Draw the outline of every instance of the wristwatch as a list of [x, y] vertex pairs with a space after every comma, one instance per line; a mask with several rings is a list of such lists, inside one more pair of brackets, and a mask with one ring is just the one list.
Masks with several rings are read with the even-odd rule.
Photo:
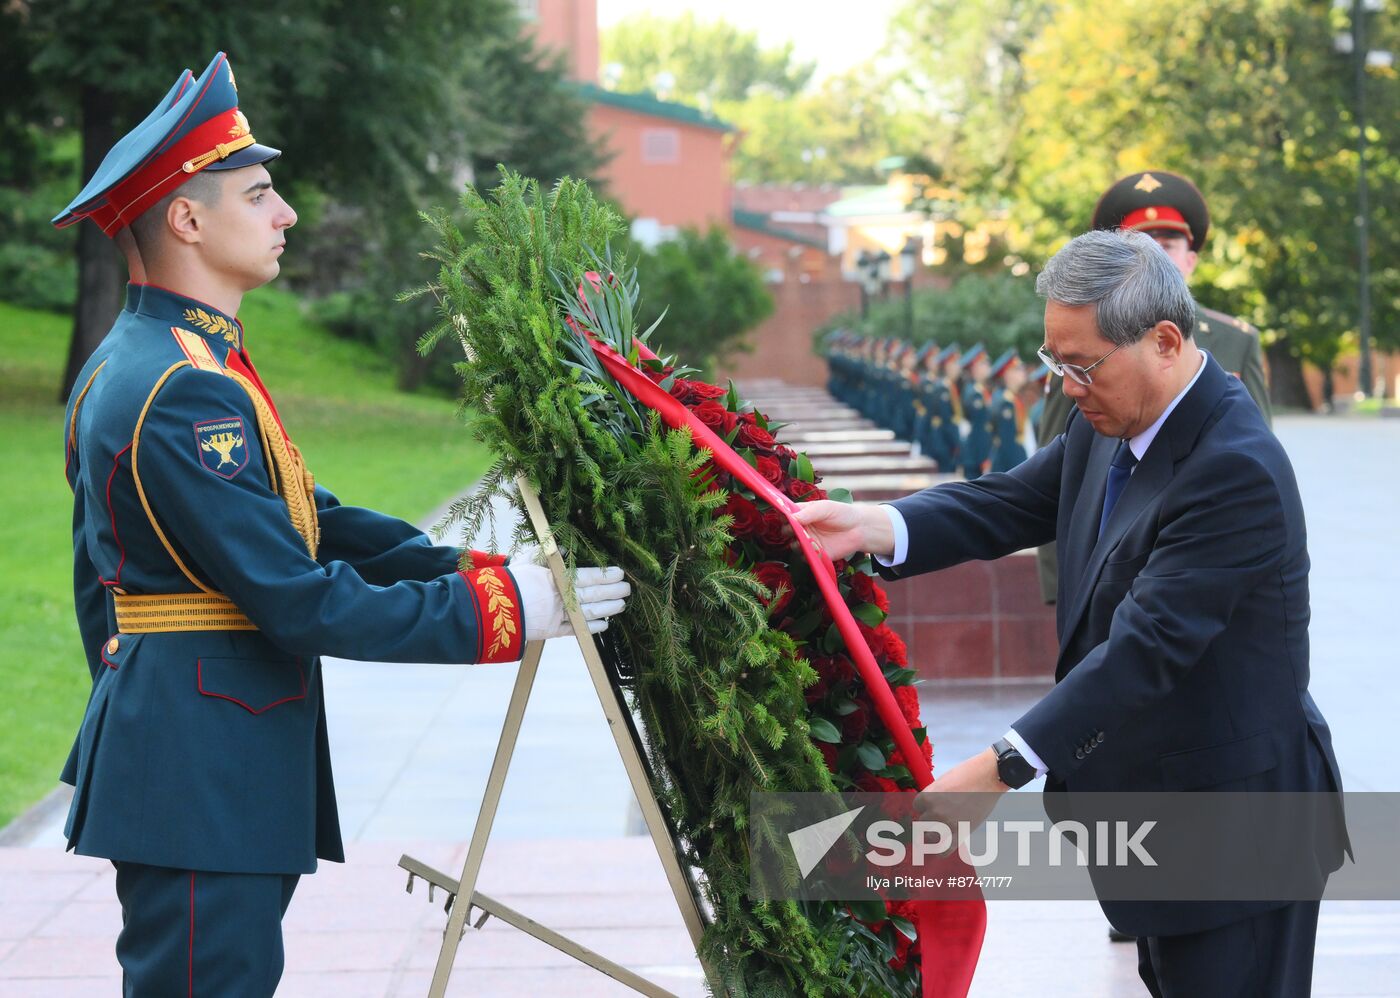
[[1037, 776], [1037, 771], [1007, 739], [1000, 739], [991, 745], [997, 759], [998, 778], [1004, 784], [1013, 789], [1018, 789], [1024, 786]]

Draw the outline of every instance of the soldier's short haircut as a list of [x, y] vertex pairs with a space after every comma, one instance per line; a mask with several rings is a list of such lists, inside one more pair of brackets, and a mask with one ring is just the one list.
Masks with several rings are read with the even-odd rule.
[[1040, 297], [1068, 306], [1094, 305], [1096, 322], [1101, 334], [1116, 345], [1136, 344], [1151, 327], [1164, 320], [1172, 321], [1188, 339], [1195, 325], [1195, 304], [1183, 276], [1156, 241], [1141, 232], [1096, 229], [1077, 236], [1054, 255], [1037, 278], [1036, 289]]
[[130, 227], [138, 249], [144, 258], [153, 255], [157, 244], [163, 232], [167, 210], [175, 197], [186, 197], [212, 207], [218, 205], [222, 192], [221, 178], [225, 176], [225, 172], [205, 170], [194, 174], [189, 179], [144, 212], [131, 223]]

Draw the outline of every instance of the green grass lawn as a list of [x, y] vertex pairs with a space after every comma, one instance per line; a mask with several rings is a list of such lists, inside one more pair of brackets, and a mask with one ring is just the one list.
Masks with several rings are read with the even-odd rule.
[[[0, 574], [9, 581], [0, 608], [0, 827], [53, 787], [80, 719], [90, 683], [78, 641], [71, 603], [71, 496], [63, 474], [62, 406], [55, 401], [68, 344], [69, 318], [0, 304], [0, 437], [5, 447], [0, 469]], [[241, 315], [247, 331], [249, 351], [314, 475], [346, 503], [369, 506], [415, 522], [464, 489], [486, 469], [490, 456], [468, 437], [448, 399], [397, 392], [390, 365], [364, 345], [339, 340], [303, 319], [295, 297], [266, 288], [247, 297]]]

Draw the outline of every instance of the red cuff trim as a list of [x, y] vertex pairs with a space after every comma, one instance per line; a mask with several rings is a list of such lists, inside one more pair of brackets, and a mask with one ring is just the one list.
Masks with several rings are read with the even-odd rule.
[[515, 662], [521, 659], [523, 652], [523, 622], [520, 596], [513, 578], [508, 571], [500, 567], [483, 567], [459, 574], [467, 584], [472, 596], [480, 649], [478, 660], [483, 663]]
[[468, 550], [467, 559], [474, 569], [488, 568], [505, 566], [509, 560], [503, 555], [474, 550]]

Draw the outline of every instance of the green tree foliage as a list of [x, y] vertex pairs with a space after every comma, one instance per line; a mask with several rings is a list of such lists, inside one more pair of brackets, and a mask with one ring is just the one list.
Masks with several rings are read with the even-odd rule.
[[686, 13], [678, 16], [635, 15], [602, 32], [601, 61], [620, 68], [615, 84], [618, 91], [657, 92], [661, 80], [670, 77], [662, 97], [702, 107], [738, 127], [742, 133], [731, 162], [735, 179], [754, 182], [859, 183], [879, 180], [878, 162], [907, 147], [916, 133], [901, 126], [908, 118], [899, 114], [899, 94], [872, 64], [818, 81], [814, 76], [814, 64], [797, 60], [791, 44], [764, 48], [754, 32]]
[[677, 238], [637, 253], [637, 268], [646, 291], [641, 303], [641, 328], [647, 328], [665, 312], [667, 318], [655, 334], [665, 351], [683, 356], [696, 366], [710, 371], [716, 361], [743, 347], [743, 335], [772, 313], [774, 305], [757, 265], [735, 251], [725, 230], [714, 227], [705, 232], [684, 228]]
[[[4, 82], [24, 99], [0, 115], [0, 137], [77, 129], [83, 152], [63, 185], [73, 193], [127, 127], [140, 119], [186, 64], [198, 72], [215, 50], [228, 50], [246, 110], [259, 140], [284, 149], [274, 177], [296, 207], [311, 207], [289, 239], [289, 277], [320, 291], [361, 287], [346, 315], [368, 314], [376, 338], [408, 360], [420, 316], [387, 307], [395, 293], [424, 276], [412, 241], [420, 204], [449, 201], [472, 171], [503, 161], [531, 176], [586, 175], [597, 163], [584, 128], [583, 104], [561, 81], [557, 66], [536, 56], [520, 36], [514, 6], [505, 0], [461, 4], [448, 0], [311, 0], [293, 5], [262, 0], [212, 5], [194, 0], [47, 0], [42, 4], [8, 4], [4, 9]], [[109, 325], [123, 271], [107, 239], [85, 230], [79, 254], [80, 283], [78, 364]], [[41, 178], [42, 164], [2, 143], [19, 163], [20, 190]], [[298, 242], [326, 251], [327, 266], [317, 266], [322, 253], [297, 257]], [[83, 299], [108, 286], [107, 298], [95, 311]], [[329, 229], [322, 239], [312, 230], [323, 222]], [[71, 193], [50, 206], [54, 215]], [[409, 365], [406, 381], [422, 373]]]
[[627, 18], [603, 33], [600, 42], [600, 60], [605, 66], [616, 65], [620, 70], [614, 84], [623, 92], [656, 92], [664, 75], [671, 77], [669, 98], [689, 102], [709, 109], [721, 102], [743, 101], [762, 89], [782, 97], [792, 97], [802, 91], [811, 80], [816, 64], [796, 60], [792, 43], [768, 49], [762, 46], [755, 32], [743, 30], [723, 20], [704, 20], [689, 11], [673, 18], [641, 13]]
[[[957, 126], [951, 134], [931, 126], [929, 144], [963, 196], [960, 211], [970, 220], [987, 207], [1008, 218], [1014, 252], [1041, 261], [1088, 224], [1097, 196], [1119, 175], [1154, 167], [1178, 171], [1198, 182], [1211, 206], [1214, 228], [1192, 288], [1204, 303], [1242, 316], [1265, 330], [1278, 400], [1302, 405], [1300, 362], [1308, 359], [1327, 370], [1341, 350], [1354, 346], [1357, 324], [1356, 125], [1351, 61], [1334, 52], [1333, 37], [1350, 29], [1349, 12], [1317, 0], [1195, 0], [1167, 5], [1141, 0], [1071, 0], [1053, 5], [1001, 1], [993, 5], [911, 2], [899, 20], [917, 76], [929, 80]], [[1400, 345], [1400, 78], [1392, 68], [1374, 67], [1366, 76], [1372, 219], [1373, 332], [1381, 345]], [[1371, 16], [1370, 49], [1400, 49], [1400, 31], [1393, 8]]]

